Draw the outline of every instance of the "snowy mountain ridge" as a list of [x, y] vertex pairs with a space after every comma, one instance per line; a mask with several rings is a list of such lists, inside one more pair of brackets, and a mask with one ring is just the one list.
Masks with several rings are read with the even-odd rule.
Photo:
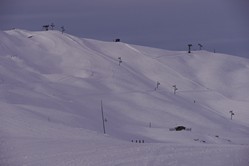
[[[231, 165], [231, 161], [237, 164], [248, 165], [249, 122], [249, 101], [249, 59], [217, 53], [212, 53], [205, 51], [194, 51], [190, 54], [182, 51], [170, 51], [128, 44], [120, 42], [108, 42], [78, 38], [74, 36], [56, 31], [33, 32], [19, 29], [0, 32], [1, 43], [0, 48], [0, 100], [1, 112], [0, 121], [1, 145], [3, 153], [0, 157], [0, 165], [33, 165], [37, 163], [41, 165], [152, 165], [164, 165], [169, 162], [173, 165], [180, 165], [184, 163], [193, 164], [187, 157], [184, 149], [193, 150], [192, 157], [199, 157], [198, 163], [202, 165]], [[207, 157], [200, 156], [199, 151], [222, 160], [215, 164]], [[185, 126], [192, 131], [169, 131], [176, 126]], [[107, 134], [103, 135], [103, 124], [101, 114], [101, 100], [103, 104], [104, 122]], [[222, 154], [223, 152], [229, 155], [240, 154], [232, 159]], [[135, 141], [145, 142], [145, 144], [134, 144]], [[174, 158], [167, 156], [168, 153], [172, 154]], [[213, 154], [213, 150], [221, 149]], [[174, 84], [177, 89], [174, 94]], [[111, 162], [112, 157], [117, 160]], [[176, 157], [176, 152], [181, 155]], [[232, 117], [230, 111], [234, 111]], [[127, 154], [134, 154], [133, 157]], [[137, 161], [134, 156], [138, 157]]]

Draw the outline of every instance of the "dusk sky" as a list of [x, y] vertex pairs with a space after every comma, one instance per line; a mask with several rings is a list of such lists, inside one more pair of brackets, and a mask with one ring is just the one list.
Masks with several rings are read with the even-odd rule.
[[194, 49], [198, 49], [198, 43], [202, 44], [204, 49], [211, 51], [215, 50], [219, 52], [246, 57], [249, 57], [249, 0], [70, 0], [66, 1], [58, 0], [0, 0], [0, 30], [6, 30], [16, 28], [39, 31], [42, 30], [42, 25], [50, 24], [53, 22], [58, 30], [63, 25], [67, 33], [84, 38], [91, 38], [100, 40], [111, 41], [115, 38], [119, 38], [124, 42], [134, 44], [173, 50], [187, 50], [187, 45], [191, 43]]

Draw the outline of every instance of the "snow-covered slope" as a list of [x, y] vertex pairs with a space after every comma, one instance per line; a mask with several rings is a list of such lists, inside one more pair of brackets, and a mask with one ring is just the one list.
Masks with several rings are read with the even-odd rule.
[[[248, 166], [249, 162], [248, 156], [249, 132], [249, 59], [203, 51], [196, 51], [189, 54], [185, 52], [169, 51], [133, 45], [120, 42], [106, 42], [87, 39], [82, 39], [56, 31], [34, 32], [16, 29], [0, 33], [0, 148], [0, 165], [6, 166], [25, 165], [149, 165], [236, 165]], [[101, 101], [103, 102], [104, 122], [107, 134], [103, 134], [101, 111]], [[182, 125], [192, 130], [190, 131], [170, 131], [170, 129]], [[175, 95], [173, 91], [174, 84], [178, 88]], [[230, 119], [231, 109], [235, 115]], [[158, 81], [160, 85], [156, 88]]]

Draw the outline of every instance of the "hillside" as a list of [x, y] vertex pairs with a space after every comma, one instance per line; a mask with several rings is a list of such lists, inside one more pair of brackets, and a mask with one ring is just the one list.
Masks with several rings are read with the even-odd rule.
[[[249, 59], [228, 55], [203, 51], [195, 51], [190, 54], [186, 52], [164, 50], [128, 44], [120, 42], [107, 42], [88, 39], [83, 39], [56, 31], [35, 32], [16, 29], [0, 32], [0, 132], [1, 136], [0, 141], [1, 150], [0, 155], [0, 165], [6, 166], [25, 165], [118, 165], [159, 165], [194, 165], [238, 165], [247, 166], [249, 162], [248, 156], [249, 152], [249, 92]], [[103, 134], [101, 111], [101, 100], [103, 104], [103, 109], [105, 120], [106, 134]], [[185, 126], [192, 131], [169, 131], [176, 126]], [[144, 144], [131, 143], [132, 140], [144, 140]], [[173, 85], [177, 87], [176, 94], [174, 94]], [[231, 109], [235, 115], [230, 119]], [[199, 158], [194, 161], [190, 158]], [[156, 88], [158, 81], [160, 85]]]

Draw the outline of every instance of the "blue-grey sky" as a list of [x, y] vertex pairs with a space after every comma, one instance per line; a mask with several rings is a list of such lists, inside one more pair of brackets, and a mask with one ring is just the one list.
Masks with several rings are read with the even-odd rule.
[[240, 56], [249, 57], [249, 0], [70, 0], [66, 1], [60, 0], [0, 0], [0, 29], [5, 30], [14, 28], [18, 28], [30, 30], [41, 30], [42, 25], [54, 23], [58, 30], [63, 25], [68, 33], [85, 38], [92, 38], [102, 40], [111, 41], [115, 38], [119, 38], [123, 41], [128, 43], [141, 45], [161, 48], [171, 50], [187, 50], [187, 44], [194, 44], [194, 49], [198, 49], [198, 43], [202, 44], [206, 50], [226, 53]]

